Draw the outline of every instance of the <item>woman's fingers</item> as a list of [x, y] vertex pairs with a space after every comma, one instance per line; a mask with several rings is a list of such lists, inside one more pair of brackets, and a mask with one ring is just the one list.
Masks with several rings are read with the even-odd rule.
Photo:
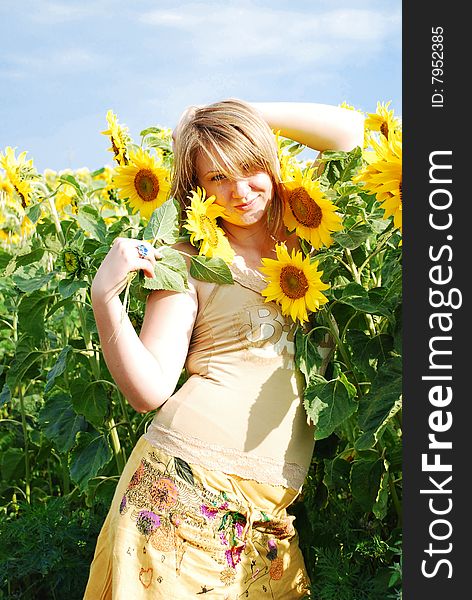
[[130, 238], [116, 238], [110, 253], [114, 252], [118, 261], [120, 258], [124, 262], [123, 266], [126, 268], [127, 272], [141, 270], [149, 277], [154, 277], [154, 268], [157, 259], [162, 258], [161, 253], [147, 242]]

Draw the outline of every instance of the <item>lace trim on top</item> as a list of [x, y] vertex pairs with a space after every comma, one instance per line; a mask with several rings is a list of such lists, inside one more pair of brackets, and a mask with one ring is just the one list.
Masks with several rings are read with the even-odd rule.
[[235, 256], [233, 262], [230, 267], [234, 280], [247, 288], [260, 293], [267, 285], [267, 284], [262, 273], [256, 269], [252, 269], [246, 266], [241, 256]]
[[234, 475], [247, 479], [251, 479], [263, 484], [279, 485], [299, 490], [303, 484], [306, 476], [306, 470], [297, 464], [277, 461], [268, 457], [254, 456], [236, 449], [209, 443], [185, 434], [170, 430], [152, 422], [144, 436], [153, 446], [162, 450], [171, 456], [176, 456], [191, 464], [196, 464], [205, 468], [224, 472], [229, 475]]

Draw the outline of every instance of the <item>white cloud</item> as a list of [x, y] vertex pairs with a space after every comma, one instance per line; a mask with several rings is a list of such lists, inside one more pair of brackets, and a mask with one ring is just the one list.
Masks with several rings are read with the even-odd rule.
[[69, 2], [57, 2], [43, 1], [39, 2], [35, 1], [31, 6], [28, 12], [29, 17], [36, 22], [41, 23], [54, 24], [70, 22], [80, 20], [96, 15], [100, 12], [102, 7], [100, 2], [90, 4], [83, 2], [76, 4]]
[[63, 71], [73, 70], [76, 71], [86, 71], [92, 68], [96, 70], [105, 66], [106, 60], [104, 56], [89, 52], [82, 48], [77, 48], [71, 47], [61, 51], [45, 52], [42, 54], [21, 54], [7, 55], [3, 57], [4, 63], [9, 63], [10, 68], [6, 68], [3, 72], [3, 76], [19, 78], [23, 77], [38, 76], [53, 73], [58, 74]]
[[366, 51], [368, 46], [371, 50], [393, 35], [397, 35], [398, 25], [401, 20], [400, 9], [393, 13], [366, 9], [338, 9], [308, 12], [267, 8], [246, 3], [236, 7], [231, 4], [224, 4], [214, 11], [205, 3], [189, 3], [173, 9], [157, 9], [141, 14], [138, 20], [151, 26], [173, 28], [179, 41], [191, 45], [193, 51], [203, 63], [220, 63], [230, 60], [265, 58], [273, 62], [279, 60], [285, 63], [296, 59], [299, 65], [306, 61], [338, 63], [348, 58], [355, 59], [355, 55]]

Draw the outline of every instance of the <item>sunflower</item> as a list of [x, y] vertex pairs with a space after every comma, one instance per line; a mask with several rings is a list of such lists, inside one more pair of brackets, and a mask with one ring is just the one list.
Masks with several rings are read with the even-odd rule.
[[0, 201], [4, 195], [4, 197], [12, 198], [14, 192], [14, 188], [13, 186], [8, 179], [0, 175]]
[[128, 158], [127, 145], [132, 141], [128, 133], [128, 129], [126, 126], [118, 124], [117, 115], [110, 109], [107, 113], [106, 117], [109, 127], [110, 128], [101, 132], [101, 133], [110, 137], [111, 143], [111, 147], [107, 149], [113, 153], [115, 159], [119, 166], [124, 166], [128, 164]]
[[394, 110], [388, 110], [391, 103], [391, 100], [385, 104], [377, 102], [377, 106], [376, 113], [368, 113], [365, 122], [365, 127], [366, 131], [379, 131], [388, 141], [389, 137], [389, 133], [400, 130], [401, 126], [400, 120], [396, 117], [394, 117]]
[[78, 200], [77, 193], [74, 187], [68, 184], [63, 184], [59, 189], [56, 195], [54, 200], [56, 209], [60, 215], [65, 216], [69, 214], [66, 208], [70, 206], [70, 211], [74, 214], [78, 214]]
[[33, 193], [33, 189], [30, 183], [32, 179], [36, 178], [36, 173], [34, 169], [32, 159], [26, 160], [27, 151], [23, 151], [16, 158], [14, 149], [10, 147], [6, 147], [5, 154], [0, 154], [0, 165], [5, 171], [6, 178], [7, 178], [20, 198], [22, 207], [25, 208], [30, 204], [31, 197]]
[[3, 247], [12, 247], [20, 244], [34, 233], [36, 226], [26, 215], [24, 210], [20, 204], [11, 197], [0, 194], [0, 242]]
[[332, 243], [331, 232], [342, 230], [342, 218], [336, 213], [337, 207], [322, 192], [318, 182], [312, 180], [314, 168], [306, 170], [303, 175], [300, 169], [295, 170], [293, 179], [285, 183], [286, 193], [286, 198], [284, 216], [284, 223], [290, 232], [294, 230], [299, 237], [308, 241], [316, 250], [323, 246], [329, 247]]
[[216, 219], [224, 215], [224, 208], [214, 204], [216, 197], [212, 196], [206, 198], [206, 191], [198, 186], [196, 191], [192, 190], [188, 197], [191, 201], [191, 205], [187, 210], [187, 219], [184, 226], [190, 233], [190, 241], [194, 246], [196, 242], [201, 241], [199, 249], [199, 254], [209, 257], [217, 257], [221, 258], [228, 263], [232, 263], [234, 256], [234, 252], [222, 229], [218, 225]]
[[388, 140], [382, 136], [378, 142], [372, 141], [376, 158], [352, 179], [356, 182], [363, 183], [366, 190], [375, 196], [384, 211], [384, 220], [393, 216], [394, 225], [402, 232], [402, 133], [400, 129], [391, 133]]
[[266, 298], [266, 302], [275, 301], [281, 305], [283, 314], [291, 317], [294, 322], [298, 319], [302, 323], [308, 320], [307, 310], [314, 312], [329, 300], [321, 292], [331, 287], [321, 281], [322, 271], [318, 271], [318, 261], [311, 262], [309, 257], [304, 257], [300, 251], [292, 250], [291, 256], [283, 243], [276, 245], [277, 259], [263, 258], [261, 270], [268, 281], [267, 287], [261, 292]]
[[168, 170], [162, 167], [155, 157], [139, 148], [135, 151], [130, 153], [129, 161], [127, 165], [117, 167], [113, 177], [113, 181], [121, 198], [125, 199], [133, 209], [133, 213], [139, 211], [144, 218], [149, 218], [155, 209], [165, 203], [170, 186]]
[[290, 145], [294, 142], [288, 138], [283, 137], [280, 132], [280, 130], [273, 131], [277, 148], [277, 153], [280, 165], [280, 176], [282, 181], [293, 178], [294, 174], [294, 170], [298, 164], [294, 153], [290, 149]]
[[57, 185], [58, 175], [58, 173], [54, 170], [47, 168], [43, 171], [43, 179], [46, 183], [47, 186], [52, 189], [53, 188]]

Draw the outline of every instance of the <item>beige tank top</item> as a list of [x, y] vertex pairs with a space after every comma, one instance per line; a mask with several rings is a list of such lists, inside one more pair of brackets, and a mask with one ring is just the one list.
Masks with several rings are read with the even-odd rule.
[[189, 378], [159, 409], [145, 435], [150, 442], [172, 455], [207, 468], [266, 483], [299, 489], [303, 483], [310, 464], [314, 443], [313, 425], [309, 424], [302, 402], [303, 376], [294, 369], [294, 322], [282, 315], [279, 306], [273, 302], [267, 303], [259, 292], [267, 285], [258, 271], [243, 271], [233, 263], [232, 270], [235, 284], [215, 285], [205, 305], [199, 307], [186, 361]]

